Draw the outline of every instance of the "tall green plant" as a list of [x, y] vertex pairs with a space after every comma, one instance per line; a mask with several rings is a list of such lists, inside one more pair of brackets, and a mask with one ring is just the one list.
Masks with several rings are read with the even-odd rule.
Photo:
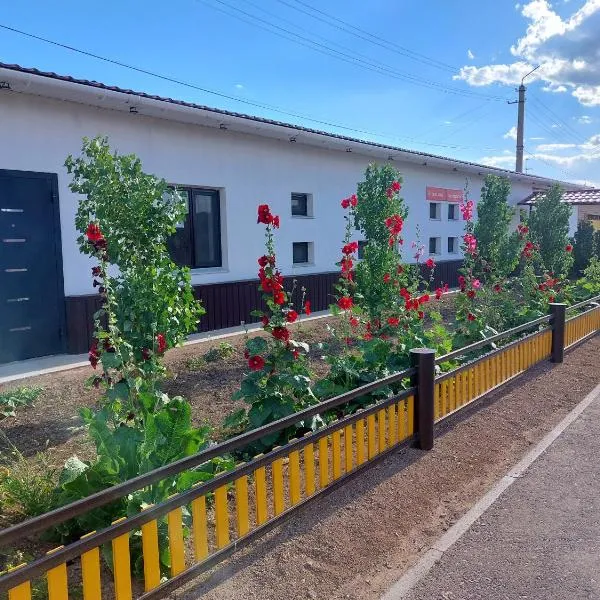
[[538, 245], [541, 259], [546, 270], [558, 276], [564, 276], [568, 274], [572, 264], [571, 247], [568, 236], [569, 230], [569, 218], [571, 214], [571, 207], [567, 204], [562, 202], [562, 191], [559, 185], [555, 184], [537, 201], [534, 209], [529, 217], [528, 224], [532, 241]]
[[594, 235], [595, 231], [590, 221], [583, 220], [579, 222], [574, 238], [573, 259], [573, 274], [580, 277], [585, 269], [586, 269], [594, 255]]
[[510, 193], [510, 182], [508, 178], [494, 175], [487, 175], [481, 193], [481, 199], [477, 206], [477, 221], [474, 227], [474, 235], [477, 240], [479, 257], [482, 267], [480, 277], [487, 280], [492, 273], [495, 278], [500, 279], [506, 277], [512, 273], [517, 266], [519, 258], [516, 241], [517, 233], [509, 230], [513, 215], [513, 210], [508, 203], [508, 197]]

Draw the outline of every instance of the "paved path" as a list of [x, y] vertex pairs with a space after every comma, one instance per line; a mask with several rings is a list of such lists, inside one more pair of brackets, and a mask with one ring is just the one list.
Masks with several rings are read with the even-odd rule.
[[511, 600], [516, 599], [539, 600], [567, 600], [600, 599], [600, 394], [594, 400], [537, 461], [533, 463], [443, 556], [439, 561], [404, 599], [409, 600]]

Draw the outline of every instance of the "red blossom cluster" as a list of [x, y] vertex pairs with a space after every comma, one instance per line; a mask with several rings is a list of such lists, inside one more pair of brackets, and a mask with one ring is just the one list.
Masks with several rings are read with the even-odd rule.
[[533, 257], [534, 253], [537, 248], [537, 246], [530, 241], [528, 240], [525, 244], [522, 251], [522, 255], [524, 258], [529, 259]]
[[426, 267], [430, 269], [434, 269], [436, 265], [436, 264], [433, 258], [431, 257], [427, 259], [427, 260], [425, 263]]
[[102, 260], [107, 261], [108, 257], [106, 253], [106, 249], [107, 243], [101, 230], [98, 224], [90, 222], [87, 227], [85, 235], [89, 243], [93, 246], [97, 253], [102, 253], [101, 256]]
[[472, 256], [476, 255], [477, 245], [477, 240], [475, 236], [471, 233], [464, 233], [463, 239], [465, 246], [465, 251]]
[[280, 220], [279, 216], [275, 216], [271, 214], [269, 206], [267, 204], [263, 204], [258, 206], [258, 214], [257, 223], [261, 223], [267, 225], [271, 225], [275, 228], [279, 228], [280, 224]]
[[402, 245], [402, 239], [398, 237], [402, 230], [404, 222], [402, 217], [398, 213], [385, 219], [385, 224], [390, 234], [389, 241], [389, 245], [392, 246], [398, 242]]
[[517, 229], [520, 239], [524, 239], [529, 232], [529, 230], [528, 226], [521, 224], [519, 224], [517, 228]]
[[341, 204], [342, 208], [347, 209], [350, 207], [354, 207], [353, 208], [357, 206], [358, 200], [356, 194], [354, 194], [344, 199], [341, 202]]
[[435, 293], [436, 300], [440, 300], [443, 294], [448, 292], [450, 286], [446, 283], [441, 287], [436, 288]]
[[391, 199], [394, 195], [395, 194], [399, 192], [401, 188], [401, 184], [397, 181], [395, 181], [387, 188], [386, 193], [388, 199]]
[[464, 220], [469, 221], [473, 218], [473, 210], [474, 204], [472, 200], [468, 200], [467, 202], [461, 202], [459, 206]]
[[573, 250], [573, 248], [572, 244], [567, 244], [565, 247], [566, 252], [571, 253]]

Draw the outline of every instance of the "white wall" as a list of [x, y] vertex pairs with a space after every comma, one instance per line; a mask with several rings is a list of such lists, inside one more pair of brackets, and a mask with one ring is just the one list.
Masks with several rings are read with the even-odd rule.
[[[369, 159], [354, 153], [337, 152], [253, 136], [189, 125], [22, 94], [3, 94], [0, 99], [0, 119], [5, 143], [0, 145], [0, 168], [58, 173], [63, 252], [65, 295], [91, 294], [90, 261], [78, 252], [74, 219], [78, 199], [68, 189], [69, 178], [63, 165], [66, 155], [79, 153], [83, 136], [107, 135], [112, 147], [122, 153], [135, 153], [141, 158], [144, 170], [158, 175], [175, 184], [221, 188], [225, 210], [223, 216], [223, 269], [197, 270], [192, 275], [194, 284], [254, 278], [257, 270], [256, 257], [263, 253], [263, 227], [256, 225], [256, 206], [268, 202], [274, 213], [281, 215], [281, 228], [277, 235], [278, 264], [285, 275], [336, 270], [344, 227], [340, 200], [354, 192]], [[418, 224], [421, 242], [427, 247], [429, 236], [442, 237], [442, 253], [436, 260], [452, 260], [461, 256], [447, 254], [447, 236], [461, 236], [464, 221], [448, 222], [444, 202], [441, 221], [431, 221], [425, 195], [426, 186], [461, 189], [465, 186], [465, 176], [453, 172], [393, 163], [404, 176], [402, 194], [409, 206], [409, 215], [404, 234], [406, 255], [411, 255], [410, 242], [415, 239]], [[314, 219], [291, 218], [290, 192], [305, 192], [313, 195]], [[314, 265], [298, 267], [292, 266], [292, 244], [295, 240], [314, 242]], [[531, 185], [521, 183], [514, 186], [510, 200], [513, 205], [531, 193]], [[483, 177], [470, 179], [470, 198], [478, 200]]]

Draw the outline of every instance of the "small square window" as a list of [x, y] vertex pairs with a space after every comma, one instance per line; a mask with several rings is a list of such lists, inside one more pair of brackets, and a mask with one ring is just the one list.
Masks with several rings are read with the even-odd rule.
[[362, 240], [358, 241], [358, 259], [363, 259], [364, 257], [364, 251], [367, 244], [367, 240]]
[[456, 237], [448, 237], [448, 253], [453, 254], [458, 252], [458, 238]]
[[452, 204], [452, 203], [448, 205], [448, 220], [458, 220], [458, 208], [457, 204]]
[[429, 205], [430, 215], [430, 219], [437, 220], [441, 220], [441, 204], [436, 202], [431, 202]]
[[293, 264], [296, 265], [304, 264], [308, 264], [312, 263], [312, 242], [293, 242]]
[[309, 199], [308, 194], [296, 193], [291, 193], [291, 212], [292, 216], [309, 216]]
[[440, 254], [441, 252], [441, 238], [437, 237], [430, 237], [429, 240], [429, 254]]

